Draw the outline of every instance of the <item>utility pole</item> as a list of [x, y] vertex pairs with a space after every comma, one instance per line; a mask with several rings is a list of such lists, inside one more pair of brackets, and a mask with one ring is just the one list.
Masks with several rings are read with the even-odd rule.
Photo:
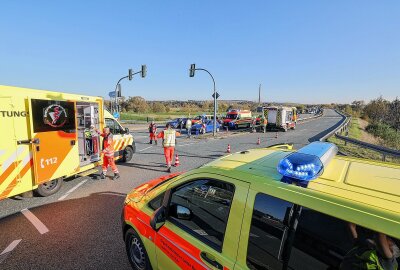
[[261, 84], [259, 84], [259, 95], [258, 102], [260, 106], [261, 104]]

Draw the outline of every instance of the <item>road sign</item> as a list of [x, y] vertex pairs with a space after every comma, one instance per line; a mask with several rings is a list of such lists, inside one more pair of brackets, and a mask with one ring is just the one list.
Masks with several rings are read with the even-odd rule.
[[111, 98], [115, 98], [115, 91], [111, 91], [110, 93], [109, 91], [109, 97]]
[[[218, 94], [220, 93], [216, 92], [216, 99], [218, 99], [220, 95]], [[212, 97], [214, 98], [215, 97], [213, 93]]]
[[118, 112], [114, 112], [113, 117], [117, 119], [119, 119], [120, 115]]

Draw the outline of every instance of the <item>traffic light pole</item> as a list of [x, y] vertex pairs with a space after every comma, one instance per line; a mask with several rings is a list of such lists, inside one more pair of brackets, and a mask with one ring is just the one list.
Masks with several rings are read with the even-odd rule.
[[[130, 77], [129, 75], [127, 76], [125, 76], [119, 79], [115, 87], [115, 112], [119, 113], [118, 103], [117, 101], [118, 97], [117, 92], [118, 86], [122, 80]], [[138, 72], [132, 74], [132, 76], [137, 74], [142, 73], [142, 71], [138, 71]]]
[[214, 78], [211, 73], [207, 70], [202, 68], [195, 68], [195, 70], [201, 70], [207, 72], [211, 77], [213, 81], [213, 86], [214, 96], [213, 94], [214, 100], [214, 111], [213, 128], [213, 136], [217, 135], [216, 134], [216, 124], [217, 118], [216, 120], [217, 108], [217, 101], [216, 86]]

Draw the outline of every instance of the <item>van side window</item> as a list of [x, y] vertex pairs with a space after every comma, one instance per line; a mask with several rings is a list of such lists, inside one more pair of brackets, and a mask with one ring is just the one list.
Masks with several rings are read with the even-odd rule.
[[119, 124], [114, 119], [106, 118], [105, 121], [106, 127], [108, 127], [110, 128], [110, 132], [113, 134], [121, 134], [122, 132], [121, 128]]
[[[394, 256], [395, 246], [400, 244], [399, 240], [390, 237], [334, 217], [326, 215], [310, 209], [303, 208], [301, 213], [291, 249], [289, 261], [289, 269], [313, 270], [332, 269], [350, 270], [351, 269], [398, 269], [394, 266], [397, 265], [396, 258], [387, 258], [387, 255], [382, 254], [383, 245], [387, 245], [388, 249], [392, 251]], [[379, 235], [384, 236], [387, 242], [383, 244], [379, 239]], [[353, 266], [358, 264], [359, 268]], [[379, 263], [383, 268], [378, 267]]]
[[247, 253], [247, 264], [250, 269], [282, 269], [282, 263], [279, 258], [283, 248], [282, 244], [285, 240], [288, 229], [289, 216], [293, 208], [293, 204], [288, 202], [265, 194], [260, 193], [256, 195], [251, 224]]
[[235, 188], [232, 184], [221, 181], [208, 179], [203, 179], [187, 183], [175, 189], [172, 193], [169, 208], [182, 206], [190, 210], [192, 218], [183, 220], [172, 216], [168, 218], [174, 224], [218, 251], [222, 250], [224, 236]]
[[157, 209], [161, 207], [165, 193], [166, 192], [163, 192], [151, 200], [148, 204], [148, 205], [151, 209], [155, 211]]

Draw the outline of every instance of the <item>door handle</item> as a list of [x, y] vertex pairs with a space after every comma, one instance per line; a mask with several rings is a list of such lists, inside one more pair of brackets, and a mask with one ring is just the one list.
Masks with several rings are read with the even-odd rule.
[[208, 257], [206, 252], [201, 252], [201, 258], [211, 265], [218, 269], [223, 269], [223, 266], [215, 260], [211, 259]]
[[17, 141], [17, 143], [18, 145], [23, 144], [40, 144], [40, 140], [39, 139], [35, 139], [33, 140], [21, 140]]

